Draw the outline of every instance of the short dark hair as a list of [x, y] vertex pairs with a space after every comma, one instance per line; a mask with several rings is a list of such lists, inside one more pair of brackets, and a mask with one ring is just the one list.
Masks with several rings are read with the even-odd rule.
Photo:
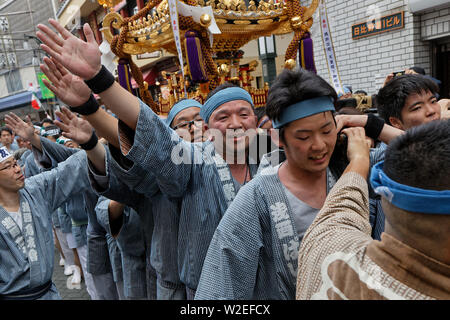
[[355, 94], [359, 94], [368, 95], [368, 93], [366, 91], [362, 90], [358, 90], [353, 93]]
[[384, 172], [393, 180], [399, 183], [413, 187], [432, 190], [450, 190], [450, 120], [436, 120], [410, 129], [404, 134], [391, 141], [385, 153]]
[[288, 69], [284, 69], [277, 77], [274, 81], [269, 90], [266, 105], [266, 113], [271, 120], [279, 119], [282, 111], [291, 105], [301, 101], [324, 96], [331, 96], [336, 106], [337, 95], [334, 89], [323, 79], [319, 76], [311, 72], [304, 69], [297, 68], [292, 70]]
[[413, 94], [422, 94], [429, 92], [435, 95], [439, 92], [438, 86], [431, 80], [419, 74], [414, 74], [410, 75], [404, 75], [394, 78], [390, 81], [382, 88], [379, 91], [377, 95], [377, 107], [379, 115], [384, 119], [386, 123], [390, 124], [389, 118], [394, 117], [402, 120], [401, 115], [402, 110], [408, 97]]
[[7, 127], [3, 127], [0, 129], [0, 133], [4, 131], [6, 131], [10, 133], [12, 136], [13, 134], [13, 133], [11, 129]]
[[257, 121], [259, 122], [266, 114], [266, 109], [263, 105], [263, 107], [259, 107], [254, 110], [257, 117]]

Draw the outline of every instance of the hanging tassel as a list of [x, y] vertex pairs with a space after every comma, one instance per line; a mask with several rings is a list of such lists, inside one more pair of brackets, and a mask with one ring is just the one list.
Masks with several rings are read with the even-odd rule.
[[192, 81], [195, 83], [204, 82], [208, 81], [208, 76], [206, 72], [205, 67], [203, 63], [203, 57], [202, 53], [200, 40], [196, 31], [187, 31], [185, 34], [185, 38], [184, 42], [186, 54], [186, 59], [191, 76]]
[[317, 74], [317, 72], [314, 61], [313, 45], [313, 41], [310, 36], [310, 32], [306, 32], [300, 41], [300, 64], [302, 68], [308, 70]]
[[132, 87], [131, 84], [131, 74], [129, 68], [128, 61], [125, 59], [120, 59], [117, 67], [118, 71], [118, 76], [119, 84], [124, 88], [130, 92], [134, 94], [135, 94], [135, 92]]

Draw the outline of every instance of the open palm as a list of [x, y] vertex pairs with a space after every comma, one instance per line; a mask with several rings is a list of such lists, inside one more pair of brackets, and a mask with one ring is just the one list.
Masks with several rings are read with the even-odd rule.
[[66, 104], [72, 107], [78, 107], [85, 103], [89, 98], [91, 94], [91, 91], [81, 78], [70, 73], [60, 64], [52, 58], [52, 59], [45, 57], [44, 59], [44, 64], [39, 65], [41, 69], [48, 78], [50, 82], [45, 79], [43, 79], [44, 84], [62, 101]]
[[56, 111], [55, 113], [62, 121], [55, 120], [55, 124], [62, 130], [64, 136], [71, 139], [79, 144], [83, 144], [88, 142], [91, 138], [93, 129], [87, 120], [84, 119], [77, 116], [66, 108], [62, 106], [61, 111]]
[[94, 37], [92, 30], [87, 23], [83, 26], [83, 30], [86, 37], [87, 42], [76, 37], [63, 27], [55, 20], [49, 18], [49, 23], [60, 33], [59, 35], [48, 27], [42, 24], [37, 25], [39, 30], [36, 35], [44, 44], [41, 45], [42, 49], [65, 67], [69, 71], [85, 80], [91, 79], [98, 73], [101, 68], [101, 53], [98, 45]]
[[27, 118], [27, 122], [25, 122], [15, 114], [13, 113], [9, 113], [9, 114], [5, 116], [5, 122], [7, 126], [8, 127], [12, 130], [19, 136], [25, 140], [26, 140], [30, 141], [34, 134], [34, 127], [28, 115]]

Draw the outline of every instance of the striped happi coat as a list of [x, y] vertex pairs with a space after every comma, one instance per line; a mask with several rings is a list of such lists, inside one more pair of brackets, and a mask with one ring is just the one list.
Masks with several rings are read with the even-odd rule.
[[[151, 184], [141, 183], [132, 177], [137, 177], [141, 180], [147, 181], [152, 178], [140, 166], [134, 166], [128, 170], [121, 168], [112, 155], [120, 158], [120, 151], [110, 146], [107, 156], [107, 166], [108, 186], [102, 190], [98, 189], [99, 193], [127, 205], [130, 210], [129, 214], [138, 214], [132, 220], [130, 215], [117, 238], [121, 248], [126, 249], [131, 240], [126, 240], [125, 229], [129, 230], [131, 221], [137, 221], [137, 227], [141, 228], [146, 240], [147, 256], [150, 266], [155, 269], [158, 280], [158, 299], [178, 299], [184, 295], [185, 289], [180, 280], [177, 261], [178, 247], [179, 206], [177, 201], [173, 199], [170, 200], [160, 192], [154, 178]], [[95, 179], [92, 173], [90, 178]], [[141, 178], [147, 176], [146, 180]]]
[[[199, 284], [195, 298], [203, 300], [218, 299], [242, 299], [247, 300], [258, 299], [295, 299], [297, 268], [298, 261], [297, 256], [301, 240], [294, 222], [294, 213], [291, 208], [282, 184], [278, 176], [278, 169], [274, 167], [285, 158], [281, 153], [272, 161], [273, 156], [281, 151], [274, 151], [263, 158], [258, 176], [240, 190], [236, 198], [228, 209], [218, 227], [211, 242], [204, 264]], [[373, 149], [370, 155], [372, 165], [378, 162], [384, 155], [384, 151]], [[327, 194], [334, 185], [336, 180], [327, 168]]]
[[[21, 207], [28, 206], [31, 211], [31, 229], [24, 224], [24, 229], [21, 233], [14, 221], [6, 216], [4, 209], [0, 207], [3, 212], [0, 227], [0, 294], [12, 294], [21, 290], [38, 287], [51, 280], [53, 272], [54, 260], [54, 247], [51, 215], [59, 206], [72, 196], [90, 187], [87, 177], [87, 159], [85, 153], [77, 153], [52, 170], [38, 174], [25, 180], [25, 186], [19, 191], [20, 195]], [[54, 284], [50, 291], [40, 299], [60, 299]], [[12, 234], [17, 234], [15, 243]], [[29, 220], [28, 215], [25, 219]], [[24, 222], [24, 213], [22, 212]]]
[[[106, 237], [106, 230], [98, 223], [95, 208], [98, 200], [98, 196], [92, 188], [87, 188], [84, 192], [68, 200], [63, 207], [64, 212], [59, 216], [63, 233], [68, 233], [75, 231], [74, 237], [79, 240], [76, 242], [81, 246], [87, 243], [87, 271], [95, 276], [112, 272]], [[33, 151], [41, 164], [50, 162], [54, 166], [76, 153], [81, 153], [87, 156], [84, 150], [69, 148], [53, 142], [45, 138], [41, 138], [42, 154], [33, 148]], [[73, 227], [70, 214], [76, 214], [76, 211], [80, 214], [73, 217], [78, 221], [82, 221], [87, 215], [87, 225]], [[88, 161], [86, 161], [86, 179], [89, 180], [87, 173]], [[77, 211], [76, 203], [81, 207]], [[66, 209], [72, 209], [69, 214]], [[74, 199], [79, 199], [74, 204]]]
[[[228, 187], [224, 188], [223, 177], [231, 174], [226, 164], [218, 166], [214, 160], [217, 156], [212, 143], [196, 143], [192, 144], [184, 141], [170, 128], [147, 106], [141, 102], [137, 127], [135, 133], [119, 121], [121, 148], [127, 159], [140, 166], [153, 175], [147, 175], [135, 176], [133, 184], [150, 185], [156, 180], [162, 193], [172, 198], [177, 198], [181, 200], [180, 215], [178, 234], [178, 262], [181, 281], [189, 288], [195, 290], [197, 286], [206, 253], [214, 232], [222, 217], [238, 190], [233, 193]], [[250, 175], [255, 176], [257, 169], [257, 165], [250, 165]]]

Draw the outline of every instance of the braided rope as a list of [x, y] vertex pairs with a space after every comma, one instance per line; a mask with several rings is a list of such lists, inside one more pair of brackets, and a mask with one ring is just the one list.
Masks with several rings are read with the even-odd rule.
[[[300, 41], [304, 35], [308, 30], [312, 24], [312, 18], [305, 23], [300, 26], [292, 27], [294, 30], [294, 37], [290, 43], [286, 51], [285, 57], [285, 61], [292, 59], [296, 60], [297, 56], [297, 52]], [[305, 11], [305, 7], [301, 6], [300, 1], [287, 1], [286, 5], [288, 10], [287, 9], [289, 19], [292, 19], [294, 17], [299, 17], [303, 18], [304, 13]]]
[[123, 52], [123, 46], [125, 42], [125, 38], [129, 30], [129, 22], [139, 19], [147, 15], [150, 10], [161, 2], [161, 0], [153, 0], [148, 2], [146, 6], [140, 10], [137, 14], [130, 18], [125, 18], [120, 27], [121, 29], [120, 34], [114, 36], [111, 42], [111, 49], [114, 54], [120, 58], [126, 60], [130, 66], [132, 74], [135, 80], [139, 87], [139, 92], [142, 99], [155, 113], [160, 113], [161, 108], [153, 99], [148, 89], [148, 85], [145, 85], [142, 73], [139, 67], [133, 62], [131, 55]]
[[[196, 30], [199, 36], [200, 45], [206, 69], [207, 74], [210, 81], [210, 90], [214, 89], [218, 85], [219, 81], [219, 76], [216, 65], [212, 57], [213, 52], [210, 45], [210, 41], [205, 28], [196, 23], [191, 17], [179, 16], [180, 25], [180, 29], [185, 30]], [[189, 5], [194, 5], [197, 3], [192, 0], [188, 0], [185, 2]]]

